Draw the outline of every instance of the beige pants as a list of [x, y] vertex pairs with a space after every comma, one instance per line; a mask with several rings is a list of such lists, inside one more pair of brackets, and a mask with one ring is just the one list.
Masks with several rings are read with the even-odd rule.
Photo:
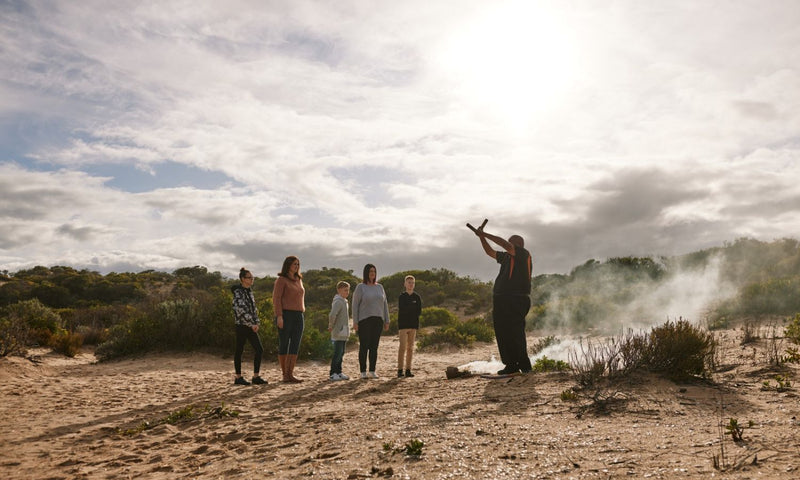
[[398, 353], [398, 370], [403, 370], [403, 359], [405, 354], [405, 369], [410, 370], [411, 368], [411, 363], [413, 355], [414, 344], [417, 330], [415, 329], [400, 329], [398, 333], [400, 343]]

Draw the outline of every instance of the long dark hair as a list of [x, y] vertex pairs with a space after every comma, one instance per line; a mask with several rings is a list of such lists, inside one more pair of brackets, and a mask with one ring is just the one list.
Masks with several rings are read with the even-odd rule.
[[364, 266], [363, 273], [363, 283], [368, 284], [369, 284], [369, 271], [374, 268], [376, 272], [375, 284], [376, 282], [377, 284], [377, 269], [374, 264], [370, 264], [369, 263]]
[[298, 279], [302, 279], [302, 275], [298, 269], [296, 278], [291, 278], [289, 275], [289, 270], [291, 266], [295, 261], [299, 262], [299, 258], [295, 256], [287, 256], [284, 261], [280, 273], [278, 273], [278, 276], [282, 276], [288, 278], [292, 280]]

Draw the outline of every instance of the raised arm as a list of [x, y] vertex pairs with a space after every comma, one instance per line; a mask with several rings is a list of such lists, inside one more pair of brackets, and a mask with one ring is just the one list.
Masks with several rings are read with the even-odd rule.
[[489, 233], [485, 232], [481, 226], [480, 228], [476, 229], [476, 235], [480, 238], [482, 246], [487, 255], [493, 258], [496, 258], [496, 252], [487, 241], [490, 240], [505, 250], [511, 255], [515, 255], [515, 246], [505, 239]]

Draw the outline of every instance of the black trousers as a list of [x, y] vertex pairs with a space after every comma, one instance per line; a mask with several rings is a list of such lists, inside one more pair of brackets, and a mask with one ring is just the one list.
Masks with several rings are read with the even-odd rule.
[[249, 341], [254, 351], [254, 373], [259, 373], [263, 352], [263, 348], [257, 333], [253, 331], [250, 326], [236, 324], [236, 345], [234, 359], [235, 373], [241, 376], [241, 370], [242, 356], [244, 349], [245, 342]]
[[531, 306], [530, 296], [524, 295], [494, 295], [493, 300], [493, 324], [501, 360], [509, 369], [520, 369], [524, 371], [531, 371], [531, 365], [527, 350], [527, 343], [525, 329], [525, 318]]
[[375, 317], [369, 317], [358, 322], [359, 352], [359, 364], [361, 372], [367, 372], [367, 358], [369, 361], [369, 371], [374, 373], [376, 366], [379, 342], [384, 323], [381, 317], [373, 316]]

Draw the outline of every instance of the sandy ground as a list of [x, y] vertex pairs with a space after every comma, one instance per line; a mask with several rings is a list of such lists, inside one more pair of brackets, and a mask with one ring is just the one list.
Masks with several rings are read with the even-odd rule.
[[[783, 392], [761, 390], [762, 384], [776, 373], [765, 364], [766, 341], [740, 348], [738, 331], [721, 333], [724, 342], [719, 370], [711, 381], [679, 384], [647, 376], [603, 395], [613, 395], [602, 410], [587, 397], [562, 402], [561, 392], [575, 385], [571, 375], [562, 373], [531, 374], [496, 381], [477, 377], [446, 380], [445, 367], [491, 358], [497, 347], [486, 343], [469, 350], [416, 354], [414, 378], [394, 379], [397, 339], [382, 338], [378, 370], [380, 380], [327, 381], [328, 364], [303, 361], [295, 372], [306, 381], [296, 385], [278, 383], [277, 365], [272, 358], [263, 369], [270, 385], [242, 387], [232, 385], [232, 359], [204, 354], [155, 354], [135, 359], [99, 364], [88, 353], [71, 360], [41, 351], [28, 358], [0, 358], [0, 479], [142, 478], [306, 478], [337, 479], [388, 478], [417, 479], [478, 478], [482, 479], [657, 478], [800, 478], [800, 403], [795, 389]], [[719, 425], [733, 418], [747, 427], [739, 444], [721, 434]], [[193, 405], [196, 418], [174, 424], [158, 423], [169, 415]], [[345, 357], [345, 372], [357, 376], [357, 352], [351, 345]], [[421, 456], [406, 456], [404, 446], [416, 438], [424, 443]], [[711, 461], [715, 454], [728, 469], [716, 470]], [[152, 428], [123, 435], [148, 421]], [[797, 364], [782, 373], [797, 376]]]

